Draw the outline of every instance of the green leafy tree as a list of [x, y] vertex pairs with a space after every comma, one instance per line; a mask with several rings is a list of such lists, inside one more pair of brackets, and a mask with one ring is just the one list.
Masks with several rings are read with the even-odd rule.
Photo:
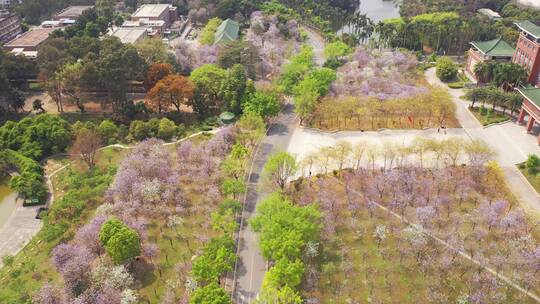
[[283, 67], [283, 70], [280, 78], [278, 82], [282, 88], [284, 92], [288, 94], [292, 94], [294, 88], [314, 66], [314, 56], [313, 49], [307, 46], [303, 46], [302, 49], [298, 55], [292, 57], [289, 63]]
[[247, 88], [247, 78], [244, 67], [239, 64], [235, 64], [232, 68], [227, 71], [227, 75], [223, 83], [222, 91], [224, 100], [226, 103], [230, 111], [236, 114], [240, 114], [242, 109], [242, 101], [246, 93]]
[[295, 158], [290, 154], [286, 152], [279, 152], [269, 157], [269, 158], [264, 167], [263, 173], [271, 182], [282, 190], [284, 189], [287, 182], [289, 178], [293, 177], [297, 170], [297, 166]]
[[540, 166], [540, 157], [539, 157], [536, 155], [533, 154], [528, 156], [526, 163], [527, 168], [536, 168]]
[[231, 179], [226, 179], [222, 182], [221, 189], [223, 194], [226, 195], [230, 195], [234, 198], [237, 198], [238, 195], [246, 192], [247, 191], [247, 187], [244, 181], [240, 180], [241, 179], [229, 178]]
[[109, 144], [114, 144], [118, 139], [120, 133], [120, 129], [113, 121], [106, 119], [108, 120], [103, 120], [97, 128], [97, 133]]
[[295, 89], [296, 93], [294, 98], [295, 110], [298, 115], [300, 119], [300, 125], [313, 114], [320, 96], [317, 91], [318, 85], [317, 81], [313, 79], [308, 79], [301, 82]]
[[439, 57], [437, 60], [436, 67], [436, 73], [437, 77], [443, 81], [447, 82], [452, 80], [456, 78], [457, 76], [458, 71], [457, 66], [453, 61], [451, 58], [444, 56], [443, 57]]
[[211, 64], [207, 64], [195, 69], [191, 74], [190, 79], [193, 83], [195, 87], [193, 100], [192, 101], [194, 109], [199, 115], [205, 115], [213, 113], [223, 108], [223, 93], [222, 89], [227, 77], [227, 72], [215, 65]]
[[263, 286], [270, 286], [275, 288], [279, 288], [285, 286], [289, 286], [295, 288], [299, 286], [302, 281], [305, 269], [304, 263], [299, 259], [292, 261], [284, 258], [277, 261], [275, 265], [267, 272], [264, 278]]
[[169, 140], [175, 135], [176, 131], [176, 126], [174, 122], [166, 118], [162, 118], [159, 123], [159, 127], [157, 137], [164, 140]]
[[125, 226], [123, 222], [116, 218], [112, 218], [104, 223], [101, 228], [99, 235], [99, 239], [102, 245], [105, 246], [113, 235], [117, 233], [121, 228]]
[[493, 74], [493, 80], [498, 87], [502, 87], [505, 91], [509, 91], [521, 84], [525, 83], [528, 75], [527, 71], [521, 66], [517, 64], [513, 63], [499, 63], [494, 67]]
[[143, 39], [135, 44], [135, 47], [143, 60], [149, 65], [157, 64], [159, 63], [173, 65], [176, 61], [170, 57], [167, 49], [167, 45], [159, 38], [146, 38], [148, 39]]
[[261, 250], [264, 257], [268, 259], [277, 260], [284, 258], [294, 261], [301, 258], [302, 251], [306, 244], [318, 240], [321, 226], [320, 220], [321, 216], [315, 205], [311, 205], [304, 207], [295, 206], [287, 199], [279, 193], [274, 193], [260, 203], [257, 208], [257, 214], [250, 222], [254, 231], [259, 233], [259, 241]]
[[112, 219], [106, 222], [105, 222], [100, 231], [100, 236], [99, 234], [100, 241], [104, 246], [107, 253], [115, 263], [119, 264], [127, 261], [141, 254], [141, 245], [140, 238], [137, 232], [127, 226], [118, 219]]
[[214, 44], [215, 40], [215, 33], [217, 29], [221, 24], [222, 20], [216, 17], [209, 20], [205, 27], [203, 29], [199, 36], [199, 42], [204, 45], [210, 45]]
[[351, 53], [352, 50], [348, 45], [341, 41], [337, 41], [332, 43], [327, 44], [327, 45], [324, 50], [324, 55], [326, 59], [326, 60], [337, 59], [338, 59]]
[[254, 113], [264, 118], [268, 118], [276, 116], [280, 110], [280, 105], [278, 99], [275, 95], [258, 91], [246, 97], [243, 106], [243, 111], [246, 113]]
[[191, 296], [190, 300], [190, 304], [232, 304], [230, 297], [223, 288], [221, 288], [218, 284], [214, 282], [203, 287], [196, 289]]
[[285, 287], [279, 289], [270, 287], [264, 287], [255, 302], [257, 304], [266, 304], [270, 303], [281, 304], [300, 304], [305, 303], [299, 293], [292, 288], [288, 286], [283, 286]]
[[0, 128], [0, 148], [14, 150], [25, 156], [35, 160], [39, 160], [43, 157], [53, 154], [65, 151], [70, 144], [72, 135], [69, 123], [59, 116], [48, 114], [43, 114], [30, 117], [26, 117], [18, 122], [8, 121]]
[[232, 270], [236, 256], [234, 252], [234, 242], [230, 237], [213, 238], [208, 245], [203, 249], [203, 253], [193, 261], [193, 273], [197, 281], [201, 283], [210, 283], [217, 282], [220, 276], [221, 276], [228, 271]]
[[[336, 80], [337, 76], [336, 71], [329, 68], [320, 68], [314, 70], [307, 74], [304, 80], [297, 85], [301, 88], [303, 81], [313, 81], [313, 84], [308, 85], [308, 87], [314, 86], [315, 91], [320, 95], [318, 96], [324, 96], [328, 94], [329, 87], [332, 82]], [[298, 95], [298, 93], [295, 94]]]

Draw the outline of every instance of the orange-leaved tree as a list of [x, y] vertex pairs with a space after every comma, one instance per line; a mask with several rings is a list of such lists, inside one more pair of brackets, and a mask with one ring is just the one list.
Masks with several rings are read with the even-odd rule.
[[195, 88], [193, 83], [188, 78], [181, 75], [173, 74], [161, 79], [150, 91], [147, 96], [147, 100], [150, 107], [160, 113], [168, 108], [173, 104], [179, 112], [182, 104], [186, 104], [193, 96], [193, 93]]
[[172, 68], [170, 64], [162, 63], [155, 63], [150, 66], [146, 74], [143, 84], [146, 91], [147, 92], [151, 90], [160, 80], [169, 75], [172, 74]]

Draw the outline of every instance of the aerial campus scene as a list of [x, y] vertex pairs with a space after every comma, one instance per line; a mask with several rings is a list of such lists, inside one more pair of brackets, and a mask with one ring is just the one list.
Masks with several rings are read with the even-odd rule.
[[505, 304], [540, 304], [540, 0], [0, 0], [0, 304], [339, 304], [402, 304], [406, 303]]

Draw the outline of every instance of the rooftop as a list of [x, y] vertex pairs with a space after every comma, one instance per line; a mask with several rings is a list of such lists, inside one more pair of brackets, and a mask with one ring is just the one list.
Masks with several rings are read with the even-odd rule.
[[219, 27], [217, 29], [215, 35], [215, 43], [225, 42], [237, 40], [239, 35], [239, 30], [240, 26], [237, 22], [230, 19], [226, 19], [228, 20], [223, 21]]
[[48, 38], [49, 34], [55, 30], [51, 28], [36, 28], [27, 32], [7, 43], [4, 47], [36, 47]]
[[84, 11], [88, 9], [93, 8], [93, 6], [69, 6], [61, 11], [57, 14], [55, 15], [59, 18], [76, 17], [77, 17], [81, 15]]
[[147, 30], [144, 28], [118, 28], [112, 35], [119, 38], [120, 39], [122, 43], [135, 43], [140, 39], [144, 37], [147, 33]]
[[535, 38], [537, 39], [540, 38], [540, 26], [530, 21], [526, 20], [527, 21], [518, 22], [514, 24], [521, 30], [529, 34]]
[[523, 97], [527, 99], [540, 108], [540, 88], [530, 87], [531, 86], [524, 88], [518, 88], [516, 89]]
[[473, 41], [470, 43], [482, 53], [486, 55], [500, 57], [512, 57], [515, 51], [515, 49], [509, 44], [500, 38], [492, 40], [486, 41]]
[[145, 4], [141, 6], [140, 6], [135, 13], [133, 13], [132, 17], [137, 17], [141, 18], [148, 17], [159, 17], [163, 12], [172, 8], [172, 5], [168, 4]]
[[482, 9], [478, 9], [478, 11], [479, 13], [489, 17], [493, 19], [497, 19], [501, 18], [500, 14], [499, 13], [492, 10], [488, 8], [480, 8]]

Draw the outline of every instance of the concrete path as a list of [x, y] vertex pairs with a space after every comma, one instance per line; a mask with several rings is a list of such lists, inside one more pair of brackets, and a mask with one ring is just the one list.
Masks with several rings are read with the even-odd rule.
[[266, 137], [262, 141], [254, 156], [254, 161], [251, 167], [248, 182], [248, 188], [242, 214], [238, 243], [238, 258], [234, 273], [233, 300], [236, 304], [250, 303], [255, 300], [262, 286], [262, 282], [266, 271], [266, 263], [260, 252], [257, 234], [252, 231], [248, 223], [255, 213], [257, 204], [260, 200], [265, 198], [269, 193], [262, 187], [261, 174], [268, 158], [270, 155], [280, 151], [286, 150], [297, 123], [296, 115], [294, 113], [294, 106], [291, 104], [287, 104], [282, 112], [274, 123], [270, 127]]
[[[326, 132], [314, 129], [299, 127], [294, 132], [289, 146], [287, 151], [296, 156], [297, 160], [301, 163], [308, 155], [319, 152], [322, 148], [335, 146], [338, 142], [343, 141], [350, 142], [353, 146], [361, 143], [368, 147], [376, 147], [381, 150], [385, 144], [390, 144], [402, 146], [409, 146], [415, 138], [420, 137], [430, 139], [443, 140], [451, 138], [456, 138], [469, 139], [466, 133], [462, 128], [449, 129], [438, 132], [437, 129], [415, 130], [394, 130], [372, 131], [367, 132], [355, 131]], [[306, 174], [305, 170], [311, 171], [311, 175], [325, 172], [320, 163], [310, 168], [302, 166], [298, 173], [298, 177]], [[379, 150], [374, 161], [377, 166], [383, 166], [385, 162], [383, 152]], [[422, 163], [426, 166], [435, 166], [437, 162], [425, 156]], [[357, 164], [349, 158], [344, 164], [344, 168], [350, 168]], [[365, 154], [361, 164], [365, 166], [369, 165], [371, 160]], [[406, 163], [420, 162], [411, 155], [407, 157]], [[338, 169], [339, 165], [334, 162], [329, 165], [328, 170]], [[463, 157], [459, 159], [459, 163], [464, 163], [468, 161]]]
[[321, 37], [318, 33], [313, 30], [305, 26], [301, 28], [306, 32], [307, 36], [307, 40], [306, 43], [310, 45], [313, 49], [314, 53], [315, 64], [320, 67], [323, 66], [324, 62], [325, 62], [324, 55], [324, 50], [326, 43], [323, 37]]
[[[37, 209], [42, 206], [26, 207], [22, 207], [22, 199], [17, 199], [16, 207], [9, 219], [0, 229], [0, 258], [9, 255], [15, 255], [23, 248], [42, 227], [42, 222], [38, 219], [34, 219], [37, 213]], [[3, 265], [2, 260], [0, 260], [0, 268]]]
[[[471, 139], [480, 139], [486, 142], [491, 149], [496, 153], [496, 159], [501, 166], [507, 178], [507, 182], [510, 189], [516, 197], [524, 206], [540, 214], [540, 196], [519, 171], [515, 165], [526, 160], [529, 154], [540, 154], [540, 149], [537, 142], [537, 137], [526, 132], [525, 127], [512, 122], [508, 122], [498, 125], [483, 127], [468, 109], [470, 102], [461, 99], [460, 97], [464, 95], [464, 90], [460, 89], [448, 89], [457, 108], [456, 115], [464, 130]], [[435, 71], [435, 67], [427, 70], [425, 74], [427, 80], [430, 84], [448, 88], [446, 84], [442, 83], [436, 76]]]

